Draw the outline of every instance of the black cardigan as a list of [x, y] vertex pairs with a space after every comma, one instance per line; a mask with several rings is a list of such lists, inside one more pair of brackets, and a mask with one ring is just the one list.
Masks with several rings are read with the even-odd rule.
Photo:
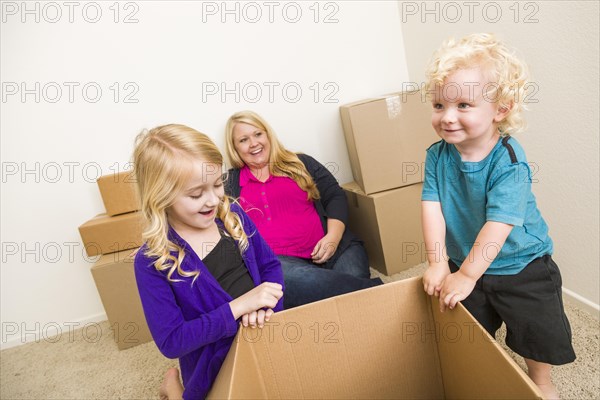
[[[334, 265], [338, 258], [353, 241], [362, 242], [347, 229], [348, 221], [348, 205], [346, 195], [335, 178], [328, 169], [313, 158], [305, 154], [297, 154], [316, 184], [320, 194], [320, 199], [314, 203], [317, 212], [321, 220], [324, 232], [327, 233], [327, 218], [331, 218], [339, 220], [344, 223], [346, 227], [337, 249], [333, 256], [323, 265], [326, 268], [330, 268]], [[240, 195], [241, 188], [239, 183], [240, 169], [230, 169], [225, 184], [225, 192], [228, 195], [237, 199]]]

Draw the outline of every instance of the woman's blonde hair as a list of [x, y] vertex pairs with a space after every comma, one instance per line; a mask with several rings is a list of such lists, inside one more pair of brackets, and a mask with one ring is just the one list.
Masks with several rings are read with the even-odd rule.
[[525, 92], [528, 81], [528, 73], [527, 66], [517, 58], [513, 51], [509, 50], [494, 34], [478, 33], [466, 36], [457, 41], [453, 38], [446, 40], [443, 44], [433, 55], [426, 72], [426, 84], [428, 95], [437, 86], [443, 85], [447, 77], [457, 70], [471, 68], [480, 67], [491, 83], [484, 94], [486, 100], [498, 103], [499, 107], [509, 110], [504, 119], [499, 123], [498, 128], [501, 134], [513, 134], [525, 129], [525, 121], [522, 114], [524, 108]]
[[[170, 124], [141, 132], [136, 138], [133, 159], [141, 208], [145, 223], [142, 240], [148, 245], [144, 255], [155, 258], [154, 267], [159, 271], [168, 271], [167, 276], [170, 281], [177, 281], [171, 277], [176, 271], [180, 276], [197, 278], [200, 271], [184, 271], [181, 266], [185, 253], [182, 247], [168, 239], [169, 228], [166, 210], [173, 205], [177, 197], [185, 187], [191, 176], [193, 168], [192, 164], [196, 159], [221, 166], [223, 165], [223, 157], [218, 149], [208, 136], [184, 125]], [[243, 253], [248, 246], [248, 239], [239, 216], [230, 210], [230, 199], [225, 195], [217, 208], [217, 216], [223, 223], [228, 234], [238, 242], [239, 249]]]
[[266, 121], [256, 113], [252, 111], [242, 111], [234, 114], [228, 119], [225, 130], [226, 142], [226, 150], [229, 161], [233, 168], [242, 168], [245, 164], [235, 149], [233, 133], [236, 124], [241, 123], [245, 123], [257, 128], [265, 133], [270, 143], [269, 168], [270, 174], [276, 176], [285, 176], [290, 178], [296, 182], [300, 188], [306, 192], [309, 200], [314, 201], [318, 200], [320, 196], [317, 186], [309, 173], [297, 154], [286, 149], [277, 138], [274, 131]]

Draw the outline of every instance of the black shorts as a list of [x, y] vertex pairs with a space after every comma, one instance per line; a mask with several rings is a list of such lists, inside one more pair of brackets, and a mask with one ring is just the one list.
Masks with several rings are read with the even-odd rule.
[[[573, 362], [576, 357], [572, 346], [570, 324], [565, 314], [562, 299], [562, 280], [558, 267], [549, 254], [534, 260], [516, 275], [492, 275], [484, 274], [477, 282], [473, 291], [462, 303], [486, 330], [494, 337], [496, 332], [504, 321], [507, 328], [506, 345], [520, 356], [540, 362], [557, 365]], [[455, 272], [459, 269], [453, 262], [449, 261], [451, 272]]]

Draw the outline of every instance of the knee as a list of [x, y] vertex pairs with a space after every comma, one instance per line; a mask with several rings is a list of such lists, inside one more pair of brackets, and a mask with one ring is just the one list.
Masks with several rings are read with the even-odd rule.
[[355, 276], [361, 278], [370, 278], [370, 273], [368, 259], [365, 249], [361, 244], [352, 244], [342, 253], [336, 261], [333, 267], [334, 270]]

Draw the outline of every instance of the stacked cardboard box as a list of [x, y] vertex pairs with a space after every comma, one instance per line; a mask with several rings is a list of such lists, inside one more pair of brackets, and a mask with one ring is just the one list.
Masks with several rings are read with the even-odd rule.
[[97, 181], [98, 186], [102, 197], [106, 212], [109, 216], [113, 216], [139, 210], [140, 203], [135, 186], [135, 177], [132, 171], [125, 171], [116, 174], [102, 176]]
[[134, 276], [132, 254], [142, 245], [142, 221], [133, 173], [129, 171], [99, 177], [97, 182], [107, 213], [98, 215], [87, 221], [78, 228], [88, 256], [101, 256], [94, 265], [91, 270], [117, 344], [119, 349], [125, 349], [152, 340], [144, 316]]
[[438, 139], [431, 125], [431, 107], [420, 91], [396, 93], [382, 97], [355, 102], [339, 107], [353, 174], [355, 181], [342, 186], [346, 192], [349, 204], [349, 228], [365, 242], [371, 266], [388, 276], [425, 261], [425, 255], [420, 218], [420, 194], [423, 180], [426, 149]]
[[152, 340], [145, 318], [138, 291], [133, 268], [133, 260], [136, 250], [127, 250], [120, 252], [104, 255], [94, 264], [91, 271], [103, 305], [110, 323], [110, 327], [119, 350], [126, 349]]
[[142, 232], [141, 223], [142, 219], [139, 210], [139, 202], [136, 192], [134, 179], [130, 171], [100, 177], [97, 182], [107, 213], [98, 215], [81, 225], [79, 231], [88, 256], [93, 256], [112, 253], [135, 248], [141, 246], [141, 238]]
[[274, 314], [263, 329], [241, 328], [207, 398], [223, 399], [542, 399], [541, 392], [522, 370], [460, 304], [450, 312], [440, 313], [437, 299], [426, 294], [418, 277], [324, 300]]

